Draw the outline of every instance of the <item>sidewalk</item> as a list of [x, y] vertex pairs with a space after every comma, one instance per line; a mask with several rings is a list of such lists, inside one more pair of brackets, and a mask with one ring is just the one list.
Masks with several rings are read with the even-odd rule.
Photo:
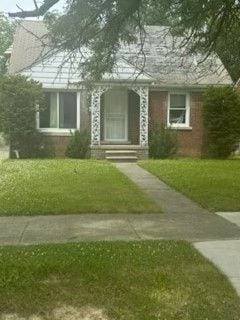
[[[228, 277], [240, 296], [240, 240], [229, 240], [225, 241], [223, 240], [221, 241], [212, 241], [200, 243], [196, 243], [195, 246], [201, 253], [219, 267]], [[240, 212], [228, 212], [224, 213], [216, 213], [220, 216], [235, 224], [240, 227]]]
[[0, 245], [7, 245], [51, 243], [57, 243], [81, 241], [118, 240], [145, 240], [170, 239], [185, 240], [193, 242], [199, 241], [216, 240], [240, 239], [240, 229], [235, 225], [213, 214], [205, 214], [197, 216], [186, 214], [173, 215], [163, 214], [83, 214], [81, 215], [69, 215], [21, 217], [0, 217]]

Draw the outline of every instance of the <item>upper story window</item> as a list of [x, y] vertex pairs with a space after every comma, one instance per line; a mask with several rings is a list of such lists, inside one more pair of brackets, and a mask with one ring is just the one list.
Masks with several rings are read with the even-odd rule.
[[77, 121], [77, 93], [73, 92], [45, 92], [46, 100], [46, 107], [44, 111], [40, 112], [40, 129], [77, 129], [78, 124]]
[[177, 93], [171, 93], [169, 94], [168, 115], [168, 126], [177, 127], [189, 127], [190, 121], [190, 99], [189, 94]]

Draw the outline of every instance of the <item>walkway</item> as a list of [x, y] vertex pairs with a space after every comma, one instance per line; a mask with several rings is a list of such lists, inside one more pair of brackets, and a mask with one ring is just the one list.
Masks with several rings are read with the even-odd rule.
[[[188, 220], [189, 222], [188, 228], [185, 230], [189, 236], [190, 229], [196, 236], [201, 229], [204, 235], [205, 230], [205, 238], [203, 242], [196, 242], [194, 245], [203, 255], [209, 259], [223, 271], [229, 278], [239, 295], [240, 295], [240, 240], [226, 240], [227, 234], [229, 231], [230, 225], [240, 231], [240, 213], [218, 213], [218, 215], [208, 212], [200, 207], [195, 203], [178, 192], [173, 190], [157, 178], [135, 164], [127, 164], [121, 163], [116, 166], [133, 181], [158, 204], [162, 207], [163, 211], [167, 214], [169, 220], [174, 217], [177, 218], [175, 222], [178, 227], [180, 225], [180, 221], [186, 225]], [[218, 241], [208, 241], [214, 234], [219, 236]], [[240, 239], [239, 235], [237, 230], [237, 238]]]
[[127, 176], [136, 184], [147, 194], [161, 207], [163, 212], [167, 214], [188, 214], [197, 218], [197, 214], [209, 214], [208, 211], [203, 209], [194, 202], [189, 199], [180, 193], [174, 190], [167, 185], [156, 177], [144, 169], [140, 167], [135, 163], [116, 163], [117, 168], [123, 173]]
[[81, 215], [70, 215], [19, 217], [0, 217], [0, 245], [6, 245], [27, 244], [56, 243], [84, 241], [113, 240], [179, 239], [193, 242], [200, 241], [224, 239], [240, 239], [240, 229], [236, 226], [213, 214], [205, 214], [201, 217], [188, 214], [173, 215], [159, 214], [83, 214]]
[[[240, 296], [240, 240], [225, 240], [227, 241], [221, 240], [223, 241], [211, 241], [196, 243], [195, 246], [202, 254], [214, 263], [227, 275]], [[218, 213], [218, 215], [230, 221], [240, 227], [240, 212], [231, 212], [227, 213]]]

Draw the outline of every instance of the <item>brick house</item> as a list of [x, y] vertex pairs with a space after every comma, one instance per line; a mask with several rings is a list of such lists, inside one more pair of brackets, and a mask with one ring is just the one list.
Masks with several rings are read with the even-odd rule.
[[[147, 34], [144, 43], [145, 58], [140, 52], [141, 42], [130, 45], [123, 45], [119, 53], [117, 62], [111, 74], [105, 74], [101, 82], [91, 84], [91, 88], [86, 84], [79, 74], [79, 61], [77, 57], [73, 62], [63, 62], [66, 53], [60, 52], [48, 55], [48, 45], [42, 45], [46, 39], [47, 29], [42, 21], [25, 21], [18, 25], [14, 39], [12, 50], [8, 51], [9, 59], [9, 74], [21, 74], [40, 82], [46, 95], [48, 107], [43, 113], [37, 115], [37, 127], [54, 145], [58, 156], [63, 156], [70, 136], [70, 131], [88, 129], [91, 135], [91, 155], [95, 158], [113, 158], [121, 156], [132, 158], [136, 157], [140, 159], [148, 157], [148, 134], [150, 128], [158, 127], [161, 123], [177, 132], [179, 146], [178, 151], [179, 155], [188, 156], [201, 156], [203, 135], [202, 112], [202, 93], [208, 85], [219, 86], [233, 83], [231, 79], [218, 58], [212, 57], [200, 64], [198, 62], [203, 57], [194, 55], [186, 55], [186, 49], [179, 46], [181, 38], [174, 39], [166, 28], [153, 26], [146, 27]], [[142, 71], [143, 60], [145, 65]]]

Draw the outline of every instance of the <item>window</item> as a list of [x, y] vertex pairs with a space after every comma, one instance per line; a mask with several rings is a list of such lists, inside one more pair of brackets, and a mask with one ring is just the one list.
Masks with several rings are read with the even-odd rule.
[[40, 128], [45, 129], [75, 129], [78, 127], [77, 118], [78, 118], [77, 113], [78, 113], [77, 106], [77, 94], [73, 92], [62, 92], [58, 93], [50, 92], [45, 93], [46, 99], [46, 106], [45, 110], [40, 113]]
[[189, 95], [180, 93], [178, 94], [169, 94], [169, 98], [168, 119], [168, 125], [174, 127], [189, 127]]

